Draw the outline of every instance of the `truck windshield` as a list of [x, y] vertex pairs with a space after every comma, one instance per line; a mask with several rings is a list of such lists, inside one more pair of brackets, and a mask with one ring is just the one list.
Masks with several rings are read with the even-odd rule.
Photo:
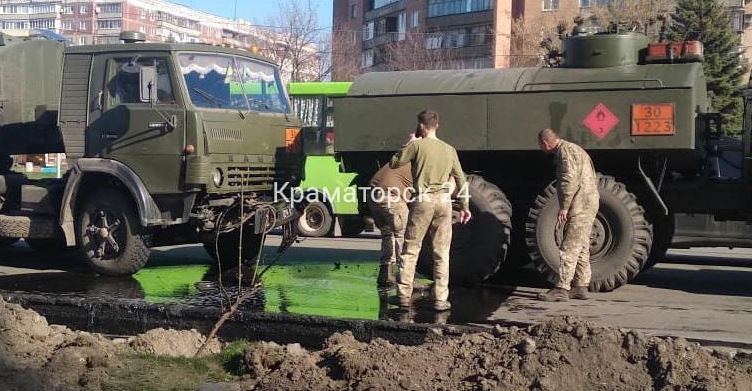
[[288, 113], [289, 105], [278, 71], [274, 66], [250, 59], [228, 55], [216, 54], [193, 54], [180, 54], [180, 61], [181, 71], [185, 80], [190, 98], [195, 107], [214, 108], [273, 113]]

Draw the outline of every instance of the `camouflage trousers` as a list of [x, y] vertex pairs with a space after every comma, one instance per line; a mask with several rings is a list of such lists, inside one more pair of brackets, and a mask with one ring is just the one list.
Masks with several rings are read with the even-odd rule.
[[444, 301], [448, 300], [449, 268], [449, 256], [452, 234], [452, 207], [450, 194], [447, 192], [421, 193], [411, 205], [405, 235], [405, 241], [401, 259], [399, 263], [399, 275], [397, 281], [398, 297], [403, 298], [410, 298], [412, 294], [416, 263], [421, 250], [423, 240], [427, 236], [432, 244], [433, 272], [434, 283], [433, 288], [434, 301]]
[[560, 258], [558, 280], [555, 287], [569, 290], [573, 286], [588, 286], [591, 280], [590, 251], [591, 231], [597, 214], [599, 202], [597, 193], [596, 195], [579, 195], [575, 197], [570, 208], [567, 221], [564, 227], [563, 238], [560, 248]]
[[394, 264], [400, 256], [402, 250], [407, 220], [409, 211], [406, 203], [401, 200], [393, 200], [390, 203], [385, 196], [384, 199], [376, 201], [369, 199], [368, 205], [375, 223], [381, 234], [381, 252], [380, 263], [383, 265]]

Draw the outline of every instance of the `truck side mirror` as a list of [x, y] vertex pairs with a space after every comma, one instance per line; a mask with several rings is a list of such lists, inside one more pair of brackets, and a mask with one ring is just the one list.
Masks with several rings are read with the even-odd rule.
[[156, 95], [157, 77], [157, 71], [155, 66], [141, 66], [139, 72], [140, 94], [140, 101], [145, 102], [154, 103], [157, 99]]

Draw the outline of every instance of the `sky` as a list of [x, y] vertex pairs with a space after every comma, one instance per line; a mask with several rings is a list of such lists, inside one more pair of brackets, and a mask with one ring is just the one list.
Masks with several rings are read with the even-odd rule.
[[[276, 14], [278, 4], [277, 0], [171, 0], [177, 3], [207, 12], [230, 18], [232, 18], [234, 11], [237, 2], [237, 17], [255, 24], [267, 25], [269, 17]], [[332, 26], [333, 0], [311, 0], [313, 5], [318, 9], [319, 26], [323, 28]]]

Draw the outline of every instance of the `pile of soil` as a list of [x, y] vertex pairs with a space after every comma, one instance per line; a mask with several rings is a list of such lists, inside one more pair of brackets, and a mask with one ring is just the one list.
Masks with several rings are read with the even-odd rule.
[[[143, 334], [137, 336], [132, 339], [129, 344], [131, 348], [138, 352], [152, 354], [160, 356], [179, 357], [194, 357], [198, 350], [204, 343], [207, 339], [202, 334], [195, 330], [178, 330], [158, 328], [150, 330]], [[219, 353], [221, 349], [221, 345], [217, 339], [213, 339], [204, 349], [201, 354], [206, 355]]]
[[572, 318], [562, 318], [523, 329], [497, 327], [493, 333], [468, 334], [455, 338], [437, 337], [422, 346], [400, 346], [378, 339], [368, 343], [359, 342], [349, 333], [334, 334], [321, 351], [308, 352], [295, 345], [282, 346], [272, 343], [262, 343], [245, 349], [243, 368], [247, 374], [242, 384], [242, 389], [289, 390], [317, 389], [324, 390], [390, 390], [394, 389], [417, 390], [600, 390], [752, 390], [752, 366], [747, 358], [738, 355], [734, 358], [704, 349], [683, 339], [649, 338], [635, 332], [602, 327]]
[[96, 389], [101, 379], [106, 378], [106, 367], [119, 365], [116, 356], [118, 345], [101, 336], [84, 332], [74, 332], [63, 326], [49, 325], [45, 318], [34, 311], [25, 309], [15, 304], [6, 303], [0, 297], [0, 389], [5, 391], [25, 390]]
[[[752, 390], [752, 356], [743, 354], [733, 356], [708, 350], [681, 339], [648, 337], [636, 332], [603, 327], [573, 318], [561, 318], [525, 328], [495, 328], [493, 332], [466, 334], [456, 337], [443, 336], [438, 329], [425, 344], [418, 346], [401, 346], [379, 339], [368, 342], [359, 342], [348, 332], [332, 335], [321, 350], [309, 351], [297, 344], [284, 345], [268, 342], [252, 344], [245, 349], [239, 364], [242, 375], [233, 383], [200, 385], [202, 390], [455, 390], [536, 390], [540, 391], [599, 390], [609, 391], [648, 390], [670, 391]], [[205, 338], [195, 331], [154, 330], [128, 340], [113, 341], [98, 335], [73, 331], [61, 326], [50, 325], [38, 313], [4, 302], [0, 297], [0, 390], [100, 390], [112, 380], [109, 375], [126, 373], [120, 384], [131, 384], [127, 370], [135, 360], [150, 360], [132, 353], [143, 352], [174, 356], [191, 356]], [[166, 378], [156, 389], [172, 389], [174, 385]], [[209, 352], [218, 352], [219, 344], [215, 341], [210, 346]]]

